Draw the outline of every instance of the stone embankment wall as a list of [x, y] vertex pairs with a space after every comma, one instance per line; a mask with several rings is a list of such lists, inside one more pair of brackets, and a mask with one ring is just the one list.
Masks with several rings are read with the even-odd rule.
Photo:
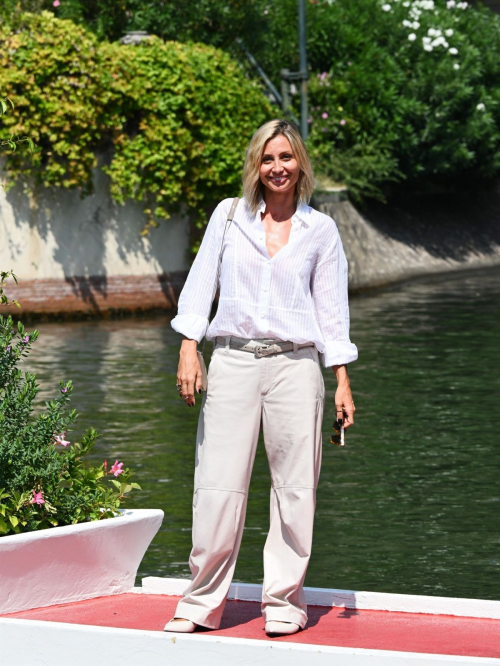
[[[19, 287], [9, 284], [6, 294], [21, 301], [24, 314], [104, 314], [108, 312], [174, 308], [189, 268], [189, 220], [187, 215], [178, 215], [164, 222], [145, 237], [140, 234], [145, 221], [140, 204], [132, 202], [120, 207], [110, 198], [107, 179], [99, 170], [95, 172], [95, 194], [82, 200], [76, 192], [44, 191], [31, 199], [16, 188], [7, 193], [0, 189], [0, 270], [14, 270], [19, 279]], [[342, 192], [318, 192], [312, 205], [335, 218], [348, 259], [351, 291], [380, 286], [419, 275], [500, 264], [500, 188], [494, 191], [473, 196], [453, 197], [443, 195], [403, 201], [396, 205], [373, 204], [368, 208], [359, 210], [350, 203]]]
[[318, 193], [312, 203], [318, 209], [334, 218], [339, 229], [349, 265], [349, 284], [351, 291], [380, 286], [417, 276], [457, 270], [500, 265], [500, 186], [487, 192], [457, 196], [438, 194], [421, 198], [413, 198], [388, 205], [376, 203], [360, 211], [339, 193]]

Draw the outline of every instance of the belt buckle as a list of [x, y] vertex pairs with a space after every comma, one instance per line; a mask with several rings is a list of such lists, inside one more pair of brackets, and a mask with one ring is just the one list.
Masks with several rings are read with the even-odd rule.
[[271, 354], [278, 353], [279, 349], [276, 349], [277, 345], [275, 344], [268, 344], [266, 345], [259, 345], [255, 347], [255, 355], [260, 358]]

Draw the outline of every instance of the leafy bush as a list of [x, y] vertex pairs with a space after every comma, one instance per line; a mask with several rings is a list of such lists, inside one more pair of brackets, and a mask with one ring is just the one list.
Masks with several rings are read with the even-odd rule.
[[11, 182], [33, 175], [42, 185], [80, 188], [84, 194], [92, 190], [92, 170], [96, 165], [95, 151], [112, 147], [110, 161], [104, 168], [110, 177], [112, 194], [119, 203], [130, 197], [143, 202], [150, 219], [168, 217], [170, 208], [184, 202], [203, 216], [204, 211], [213, 201], [235, 194], [239, 188], [244, 148], [256, 127], [271, 116], [270, 106], [258, 86], [247, 79], [239, 66], [225, 53], [209, 46], [166, 42], [153, 38], [136, 47], [98, 42], [93, 34], [67, 20], [56, 19], [49, 11], [38, 15], [24, 14], [9, 25], [0, 28], [0, 90], [14, 101], [16, 107], [3, 121], [9, 132], [31, 136], [40, 149], [29, 161], [20, 153], [9, 154], [7, 166]]
[[[92, 428], [88, 430], [80, 443], [71, 443], [66, 438], [78, 414], [68, 407], [72, 391], [72, 382], [61, 383], [58, 396], [45, 404], [45, 409], [35, 415], [34, 406], [39, 390], [35, 375], [28, 372], [23, 373], [19, 367], [20, 361], [28, 355], [32, 345], [38, 339], [38, 331], [27, 333], [21, 322], [14, 328], [12, 317], [0, 315], [0, 536], [113, 517], [122, 502], [133, 488], [139, 488], [138, 484], [130, 482], [131, 472], [118, 462], [108, 468], [106, 461], [99, 467], [88, 466], [82, 461], [95, 445], [97, 434]], [[1, 272], [0, 299], [6, 301], [2, 286], [9, 273]], [[114, 477], [109, 484], [108, 476]]]
[[[410, 186], [428, 184], [455, 187], [498, 176], [500, 169], [500, 18], [482, 6], [471, 8], [465, 2], [421, 0], [348, 0], [317, 8], [322, 17], [322, 29], [316, 33], [316, 61], [321, 54], [324, 69], [313, 77], [310, 84], [312, 129], [311, 146], [320, 169], [347, 182], [353, 189], [378, 187], [382, 183], [405, 176]], [[369, 158], [378, 154], [380, 158], [373, 168], [364, 169]], [[352, 183], [353, 175], [364, 170], [365, 180]], [[345, 162], [352, 154], [354, 162]]]

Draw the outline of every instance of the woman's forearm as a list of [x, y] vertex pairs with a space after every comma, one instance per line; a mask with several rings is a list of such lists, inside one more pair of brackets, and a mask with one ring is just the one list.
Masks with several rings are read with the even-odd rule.
[[333, 365], [332, 368], [333, 371], [336, 376], [338, 386], [350, 386], [350, 382], [349, 377], [347, 371], [347, 367], [344, 363], [343, 365]]

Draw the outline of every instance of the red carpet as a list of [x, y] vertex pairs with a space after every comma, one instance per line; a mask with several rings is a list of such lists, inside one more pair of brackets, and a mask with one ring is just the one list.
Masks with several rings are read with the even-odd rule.
[[[202, 632], [207, 636], [224, 636], [323, 645], [412, 652], [488, 657], [500, 657], [500, 620], [365, 610], [360, 611], [347, 609], [312, 606], [308, 608], [309, 620], [306, 629], [292, 636], [269, 639], [264, 631], [259, 602], [228, 601], [224, 613], [221, 630]], [[172, 596], [136, 594], [124, 594], [63, 605], [20, 612], [3, 616], [7, 617], [112, 627], [161, 631], [166, 623], [173, 615], [178, 599]]]

